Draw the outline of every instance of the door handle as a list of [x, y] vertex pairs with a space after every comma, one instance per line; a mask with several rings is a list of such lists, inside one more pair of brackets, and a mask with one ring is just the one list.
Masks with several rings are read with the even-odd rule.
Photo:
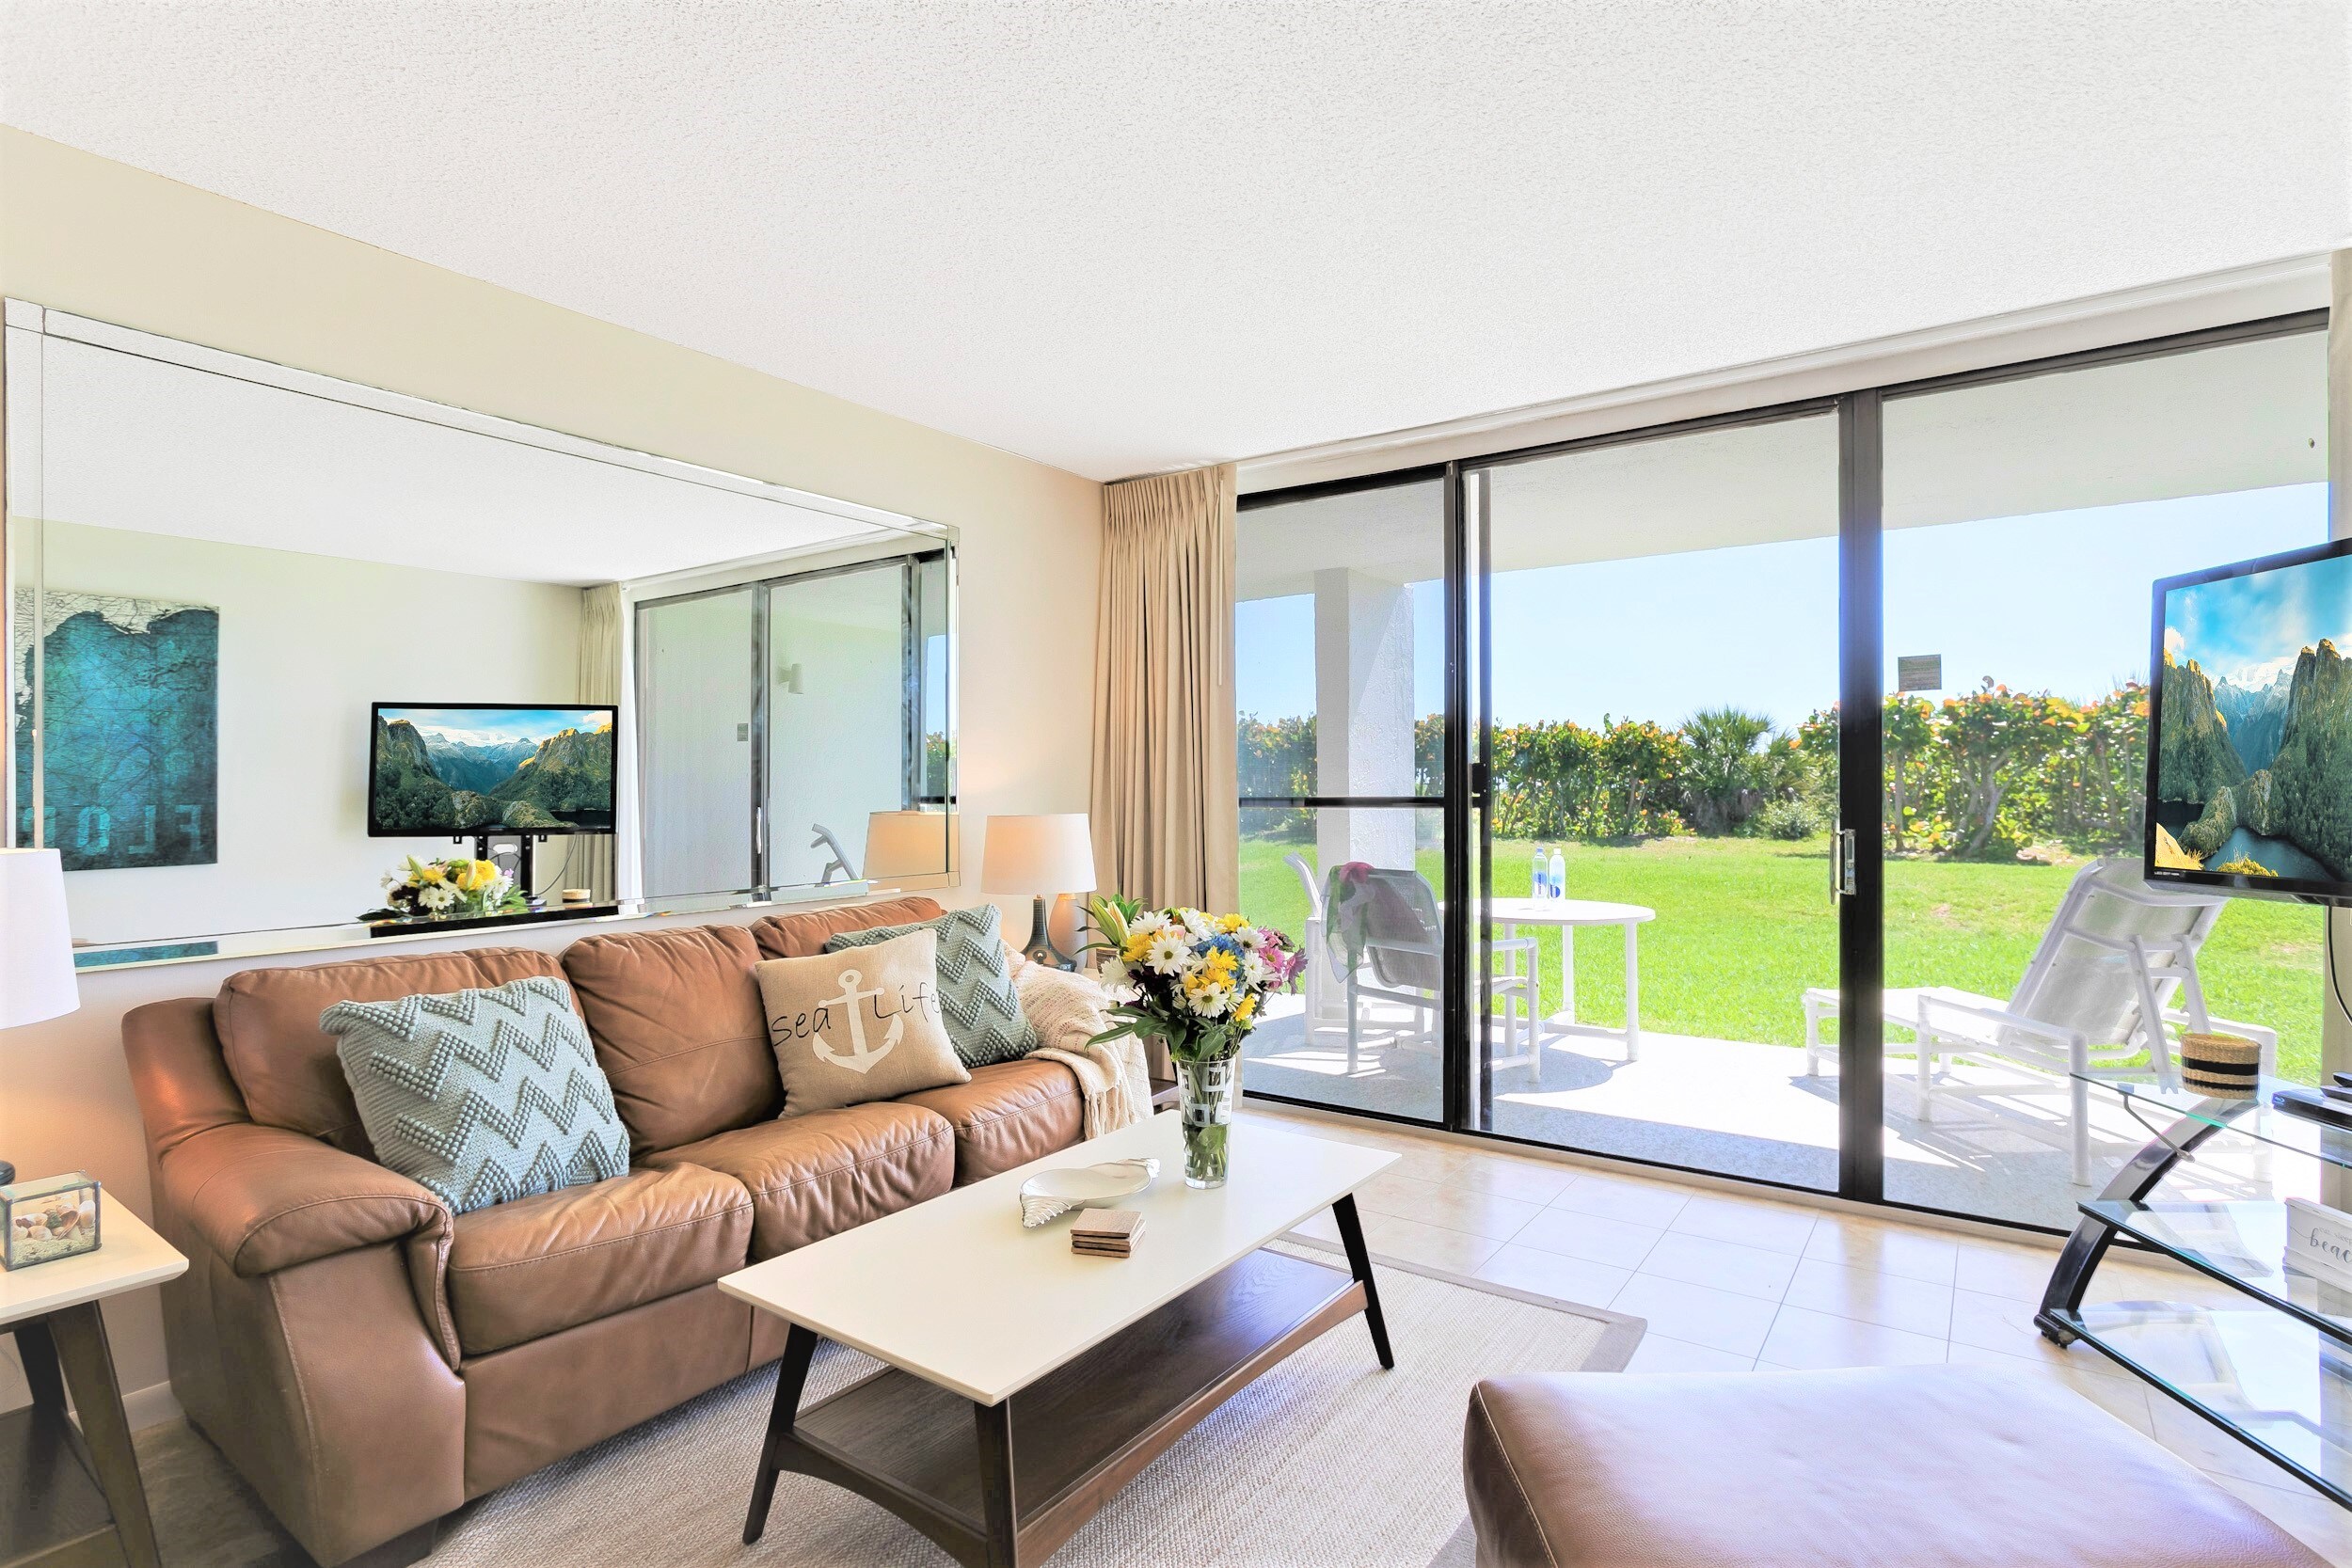
[[1856, 864], [1858, 847], [1856, 831], [1839, 828], [1833, 831], [1830, 858], [1831, 879], [1831, 902], [1834, 906], [1839, 897], [1856, 894]]

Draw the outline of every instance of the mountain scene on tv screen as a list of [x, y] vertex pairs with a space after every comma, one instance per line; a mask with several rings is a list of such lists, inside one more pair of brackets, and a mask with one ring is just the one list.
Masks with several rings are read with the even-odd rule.
[[477, 833], [575, 830], [608, 831], [612, 823], [614, 740], [608, 715], [591, 710], [385, 709], [375, 719], [373, 795], [375, 826], [380, 832]]
[[2352, 880], [2352, 558], [2340, 558], [2173, 590], [2168, 599], [2156, 759], [2156, 863], [2159, 866], [2309, 881]]

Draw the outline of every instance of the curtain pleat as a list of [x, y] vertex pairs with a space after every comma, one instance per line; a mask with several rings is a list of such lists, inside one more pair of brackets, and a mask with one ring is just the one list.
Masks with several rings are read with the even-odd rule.
[[[622, 682], [622, 610], [620, 584], [612, 583], [582, 589], [579, 664], [579, 700], [583, 703], [619, 704]], [[571, 885], [590, 888], [595, 902], [610, 902], [616, 896], [614, 835], [590, 834], [576, 840], [569, 879]], [[622, 755], [616, 725], [615, 749], [616, 788]]]
[[1238, 822], [1232, 638], [1233, 619], [1235, 473], [1231, 465], [1106, 485], [1104, 546], [1101, 578], [1091, 822], [1104, 885], [1152, 905], [1192, 905], [1222, 913], [1238, 906]]

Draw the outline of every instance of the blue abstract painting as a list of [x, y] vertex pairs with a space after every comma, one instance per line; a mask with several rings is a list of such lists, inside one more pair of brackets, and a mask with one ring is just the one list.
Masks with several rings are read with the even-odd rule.
[[[42, 596], [39, 641], [42, 687], [42, 830], [38, 842], [60, 849], [66, 871], [216, 863], [217, 853], [218, 611], [215, 607], [50, 589]], [[32, 844], [34, 595], [20, 591], [14, 603], [18, 843]]]

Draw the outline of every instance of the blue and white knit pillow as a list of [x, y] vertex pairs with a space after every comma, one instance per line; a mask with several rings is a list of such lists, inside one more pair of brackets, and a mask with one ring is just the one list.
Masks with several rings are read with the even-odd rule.
[[320, 1029], [338, 1037], [337, 1054], [379, 1163], [421, 1183], [459, 1212], [627, 1174], [630, 1143], [584, 1025], [571, 1005], [568, 987], [551, 976], [532, 976], [496, 987], [379, 1003], [342, 1002], [321, 1014]]
[[824, 944], [828, 953], [882, 942], [921, 928], [936, 932], [939, 999], [946, 1029], [959, 1057], [969, 1068], [1025, 1057], [1041, 1043], [1022, 1009], [1000, 939], [1000, 911], [993, 903], [951, 911], [930, 921], [835, 933]]

